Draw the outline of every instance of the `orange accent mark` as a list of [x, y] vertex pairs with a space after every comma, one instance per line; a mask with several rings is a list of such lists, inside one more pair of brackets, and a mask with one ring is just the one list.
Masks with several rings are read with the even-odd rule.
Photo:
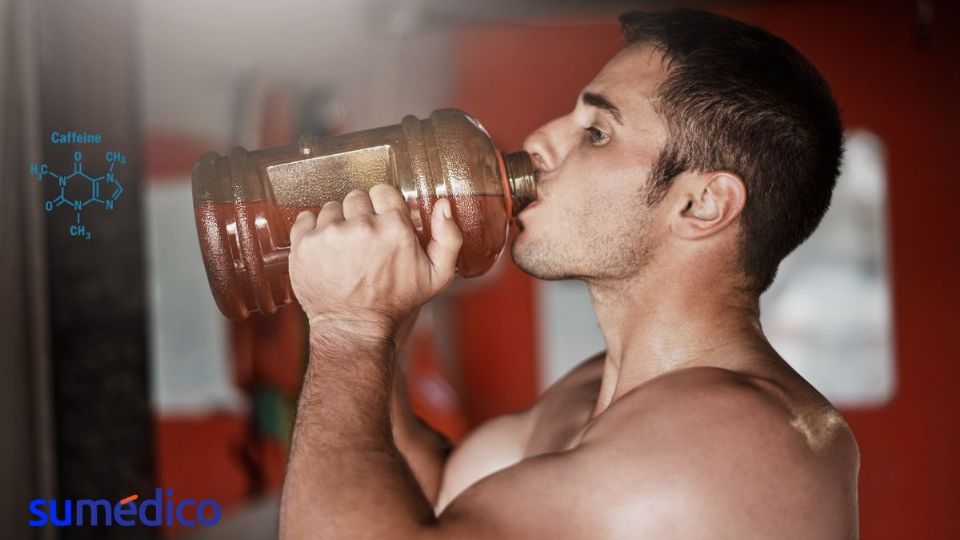
[[138, 498], [138, 494], [134, 494], [120, 500], [118, 503], [122, 505], [135, 500]]

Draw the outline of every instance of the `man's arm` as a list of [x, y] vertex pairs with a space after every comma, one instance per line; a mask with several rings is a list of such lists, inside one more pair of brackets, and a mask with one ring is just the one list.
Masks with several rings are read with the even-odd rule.
[[[434, 538], [502, 538], [500, 530], [524, 531], [510, 524], [517, 515], [526, 525], [547, 517], [555, 506], [537, 504], [526, 509], [515, 506], [497, 506], [503, 518], [482, 506], [496, 502], [497, 490], [483, 490], [477, 514], [467, 505], [459, 505], [443, 519], [436, 518], [429, 500], [394, 442], [391, 408], [395, 366], [397, 327], [411, 312], [450, 285], [462, 239], [446, 200], [437, 201], [431, 223], [431, 241], [424, 250], [413, 233], [405, 201], [395, 187], [379, 186], [367, 193], [353, 192], [340, 203], [327, 203], [318, 215], [300, 213], [291, 231], [290, 273], [294, 291], [310, 322], [310, 358], [301, 392], [281, 502], [280, 535], [283, 539], [330, 538], [388, 538], [412, 540]], [[538, 524], [536, 530], [549, 532], [555, 528]], [[537, 485], [523, 480], [516, 487]]]
[[[533, 537], [534, 531], [561, 532], [555, 525], [536, 523], [549, 518], [563, 491], [558, 487], [547, 494], [529, 493], [533, 504], [525, 509], [517, 504], [517, 495], [552, 478], [568, 480], [572, 475], [536, 475], [527, 480], [507, 481], [517, 489], [501, 494], [499, 488], [482, 490], [472, 504], [454, 505], [443, 519], [436, 518], [429, 501], [394, 442], [391, 418], [392, 389], [395, 365], [397, 326], [416, 308], [446, 288], [452, 278], [462, 238], [452, 216], [448, 200], [435, 203], [430, 244], [424, 250], [413, 233], [405, 201], [395, 187], [376, 186], [367, 194], [353, 191], [340, 203], [327, 203], [318, 215], [300, 213], [291, 231], [290, 274], [295, 293], [310, 322], [310, 358], [300, 397], [281, 503], [280, 536], [285, 539], [326, 538], [389, 538], [410, 540], [436, 538], [503, 538], [502, 531], [513, 531], [505, 537]], [[543, 460], [534, 460], [495, 476], [503, 479], [534, 468]], [[489, 478], [477, 484], [490, 485]], [[498, 498], [510, 504], [497, 505]]]
[[310, 331], [311, 357], [301, 394], [281, 505], [280, 538], [287, 540], [337, 538], [388, 538], [402, 540], [475, 540], [521, 538], [599, 538], [607, 513], [603, 510], [615, 477], [601, 472], [611, 461], [595, 458], [590, 452], [568, 452], [528, 459], [480, 481], [461, 494], [438, 519], [432, 507], [391, 439], [389, 405], [393, 344], [364, 332], [344, 331], [334, 323], [313, 324]]
[[[433, 429], [413, 412], [410, 406], [406, 383], [406, 374], [398, 361], [393, 379], [391, 406], [392, 433], [396, 446], [411, 468], [423, 492], [432, 506], [436, 504], [445, 467], [454, 447], [444, 435]], [[402, 344], [398, 343], [397, 351], [402, 350]]]
[[[457, 496], [467, 488], [482, 478], [520, 462], [527, 454], [532, 433], [542, 417], [570, 419], [571, 402], [583, 402], [585, 392], [594, 401], [599, 390], [605, 351], [582, 362], [545, 390], [535, 404], [523, 410], [491, 418], [473, 430], [453, 451], [445, 464], [440, 491], [434, 504], [435, 510], [439, 513]], [[586, 422], [590, 411], [584, 410], [581, 422]]]
[[282, 497], [280, 520], [280, 537], [286, 539], [351, 538], [355, 537], [398, 538], [397, 532], [434, 520], [432, 507], [393, 440], [390, 407], [395, 350], [392, 342], [372, 334], [363, 335], [337, 328], [337, 322], [310, 325], [310, 358], [299, 401]]
[[[462, 237], [447, 199], [436, 202], [430, 228], [431, 240], [424, 250], [414, 234], [406, 202], [394, 186], [379, 185], [367, 192], [353, 191], [341, 202], [328, 202], [317, 215], [301, 212], [291, 230], [290, 276], [294, 291], [310, 322], [310, 358], [299, 402], [281, 507], [281, 535], [285, 538], [323, 537], [340, 538], [372, 534], [394, 537], [410, 525], [433, 520], [432, 506], [394, 442], [394, 424], [391, 420], [398, 326], [424, 303], [447, 288], [453, 277]], [[396, 423], [400, 440], [417, 440], [408, 423]], [[402, 407], [396, 412], [399, 419], [408, 419]], [[424, 484], [438, 484], [425, 478]]]

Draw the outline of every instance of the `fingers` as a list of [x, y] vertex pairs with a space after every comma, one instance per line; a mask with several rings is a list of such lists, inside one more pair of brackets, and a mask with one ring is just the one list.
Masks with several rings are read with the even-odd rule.
[[385, 184], [378, 184], [371, 189], [370, 193], [360, 190], [354, 190], [348, 193], [342, 202], [338, 201], [328, 201], [321, 209], [318, 215], [314, 217], [308, 212], [302, 212], [297, 218], [291, 231], [291, 243], [298, 241], [307, 230], [314, 229], [320, 230], [333, 223], [346, 220], [353, 220], [365, 216], [371, 216], [377, 213], [385, 213], [394, 209], [401, 209], [407, 213], [406, 203], [399, 191], [393, 186]]
[[405, 213], [408, 212], [407, 204], [403, 196], [397, 188], [388, 184], [377, 184], [370, 189], [369, 194], [373, 207], [377, 214], [385, 214], [392, 210], [399, 210]]
[[296, 217], [295, 221], [291, 227], [290, 234], [291, 245], [296, 245], [305, 233], [315, 228], [317, 217], [313, 212], [307, 211], [301, 211]]
[[427, 247], [427, 254], [431, 262], [433, 270], [431, 281], [436, 291], [443, 290], [451, 280], [456, 269], [456, 262], [463, 240], [462, 234], [456, 222], [453, 218], [451, 204], [448, 199], [439, 199], [434, 206], [431, 223], [431, 240]]
[[324, 204], [319, 213], [316, 220], [315, 229], [320, 230], [333, 223], [343, 221], [344, 217], [341, 201], [329, 201]]
[[349, 220], [353, 220], [363, 216], [372, 216], [374, 213], [374, 208], [369, 195], [366, 191], [357, 189], [348, 193], [344, 199], [342, 205], [342, 210], [344, 219]]

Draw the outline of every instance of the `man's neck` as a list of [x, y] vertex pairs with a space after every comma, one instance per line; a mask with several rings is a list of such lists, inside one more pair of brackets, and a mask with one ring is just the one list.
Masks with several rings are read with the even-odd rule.
[[660, 375], [674, 370], [698, 366], [736, 367], [736, 356], [731, 360], [730, 351], [747, 349], [771, 351], [760, 327], [758, 297], [741, 291], [721, 279], [709, 281], [694, 283], [682, 276], [658, 277], [648, 274], [628, 282], [606, 283], [588, 283], [593, 305], [607, 348], [602, 384], [593, 416], [601, 413], [623, 394]]

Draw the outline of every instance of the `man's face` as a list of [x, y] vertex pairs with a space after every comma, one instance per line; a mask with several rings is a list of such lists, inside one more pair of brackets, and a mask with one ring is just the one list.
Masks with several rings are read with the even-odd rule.
[[636, 273], [650, 258], [665, 228], [663, 218], [657, 219], [657, 207], [650, 208], [646, 202], [650, 171], [667, 137], [666, 127], [653, 108], [657, 86], [667, 74], [660, 55], [652, 47], [635, 45], [618, 52], [581, 93], [573, 111], [546, 124], [528, 136], [523, 148], [532, 155], [539, 174], [538, 200], [519, 214], [521, 229], [510, 248], [516, 264], [527, 273], [542, 279], [623, 279]]

